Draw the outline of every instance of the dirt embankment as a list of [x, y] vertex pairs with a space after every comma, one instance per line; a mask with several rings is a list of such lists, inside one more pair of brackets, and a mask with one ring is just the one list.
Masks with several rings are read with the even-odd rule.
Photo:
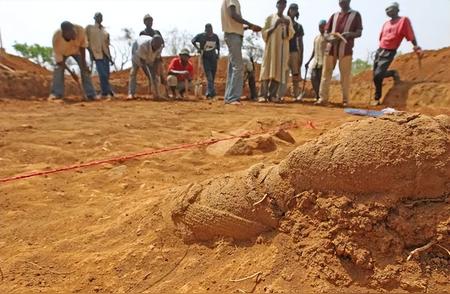
[[[402, 82], [396, 86], [391, 79], [385, 79], [383, 91], [384, 95], [384, 105], [401, 109], [428, 106], [445, 108], [450, 106], [450, 49], [449, 47], [438, 50], [431, 50], [425, 51], [423, 59], [420, 61], [414, 53], [402, 55], [395, 59], [391, 67], [399, 72]], [[372, 81], [372, 71], [367, 71], [353, 78], [351, 93], [351, 99], [352, 103], [367, 104], [374, 95], [374, 87]], [[333, 100], [337, 102], [341, 101], [340, 89], [336, 84], [332, 91]]]
[[[403, 82], [396, 86], [389, 79], [385, 80], [384, 93], [384, 105], [401, 109], [413, 109], [417, 107], [450, 107], [450, 76], [448, 68], [450, 67], [450, 48], [425, 51], [424, 57], [420, 64], [415, 54], [406, 54], [399, 57], [394, 61], [392, 68], [398, 69]], [[0, 66], [0, 97], [27, 99], [44, 98], [48, 96], [51, 82], [51, 72], [27, 60], [8, 54], [0, 54], [0, 63], [4, 66]], [[374, 90], [371, 71], [367, 71], [353, 78], [351, 93], [351, 104], [366, 107], [374, 95]], [[129, 69], [112, 73], [111, 82], [116, 92], [125, 95], [128, 90]], [[223, 57], [219, 62], [216, 83], [217, 92], [223, 96], [226, 84], [227, 64], [227, 58]], [[148, 92], [147, 82], [142, 72], [138, 76], [138, 94], [147, 96]], [[341, 102], [341, 93], [339, 85], [336, 81], [331, 88], [331, 102]], [[204, 90], [206, 86], [204, 75], [198, 65], [198, 57], [191, 57], [193, 64], [196, 78], [200, 75]], [[67, 76], [66, 95], [79, 95], [79, 90], [71, 79]], [[307, 96], [313, 97], [311, 87], [308, 80], [307, 85]], [[165, 68], [169, 63], [172, 57], [164, 57]], [[94, 75], [94, 83], [99, 89], [98, 80]], [[247, 85], [244, 89], [244, 95], [248, 95]], [[259, 65], [257, 65], [257, 78], [258, 80]]]

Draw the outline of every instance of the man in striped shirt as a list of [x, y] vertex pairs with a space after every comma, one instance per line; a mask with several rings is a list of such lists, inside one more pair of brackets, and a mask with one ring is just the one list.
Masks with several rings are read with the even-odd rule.
[[339, 0], [341, 11], [332, 15], [327, 24], [325, 30], [325, 37], [327, 41], [326, 56], [324, 62], [323, 74], [320, 89], [320, 99], [315, 103], [319, 105], [327, 104], [329, 96], [330, 85], [333, 71], [338, 61], [339, 61], [340, 78], [341, 82], [343, 99], [343, 106], [347, 106], [349, 100], [350, 92], [352, 61], [353, 50], [355, 39], [361, 37], [363, 29], [361, 16], [359, 12], [351, 9], [350, 4], [351, 0]]

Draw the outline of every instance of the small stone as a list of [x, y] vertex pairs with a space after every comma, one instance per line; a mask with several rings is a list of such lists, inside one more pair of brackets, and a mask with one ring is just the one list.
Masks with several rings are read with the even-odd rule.
[[264, 242], [264, 238], [262, 236], [258, 236], [258, 238], [256, 240], [256, 244], [263, 244]]

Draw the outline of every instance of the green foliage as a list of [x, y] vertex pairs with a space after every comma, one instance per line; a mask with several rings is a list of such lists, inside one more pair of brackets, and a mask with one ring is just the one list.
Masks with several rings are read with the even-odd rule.
[[356, 59], [358, 60], [353, 61], [352, 66], [352, 74], [355, 75], [356, 75], [372, 68], [372, 65], [368, 62], [360, 59]]
[[28, 43], [14, 43], [13, 47], [20, 55], [42, 66], [49, 65], [53, 65], [54, 63], [52, 52], [52, 48], [43, 46], [37, 44], [31, 45], [26, 44]]

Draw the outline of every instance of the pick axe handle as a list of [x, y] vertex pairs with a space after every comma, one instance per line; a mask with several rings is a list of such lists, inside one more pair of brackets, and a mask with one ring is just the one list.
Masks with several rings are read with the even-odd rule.
[[302, 92], [306, 91], [305, 90], [306, 84], [306, 80], [308, 73], [309, 67], [307, 66], [305, 66], [305, 76], [303, 80], [303, 87]]
[[71, 76], [76, 83], [80, 91], [81, 92], [84, 99], [87, 99], [87, 97], [76, 73], [71, 70], [70, 69], [67, 65], [68, 64], [64, 63], [64, 69], [68, 71]]

